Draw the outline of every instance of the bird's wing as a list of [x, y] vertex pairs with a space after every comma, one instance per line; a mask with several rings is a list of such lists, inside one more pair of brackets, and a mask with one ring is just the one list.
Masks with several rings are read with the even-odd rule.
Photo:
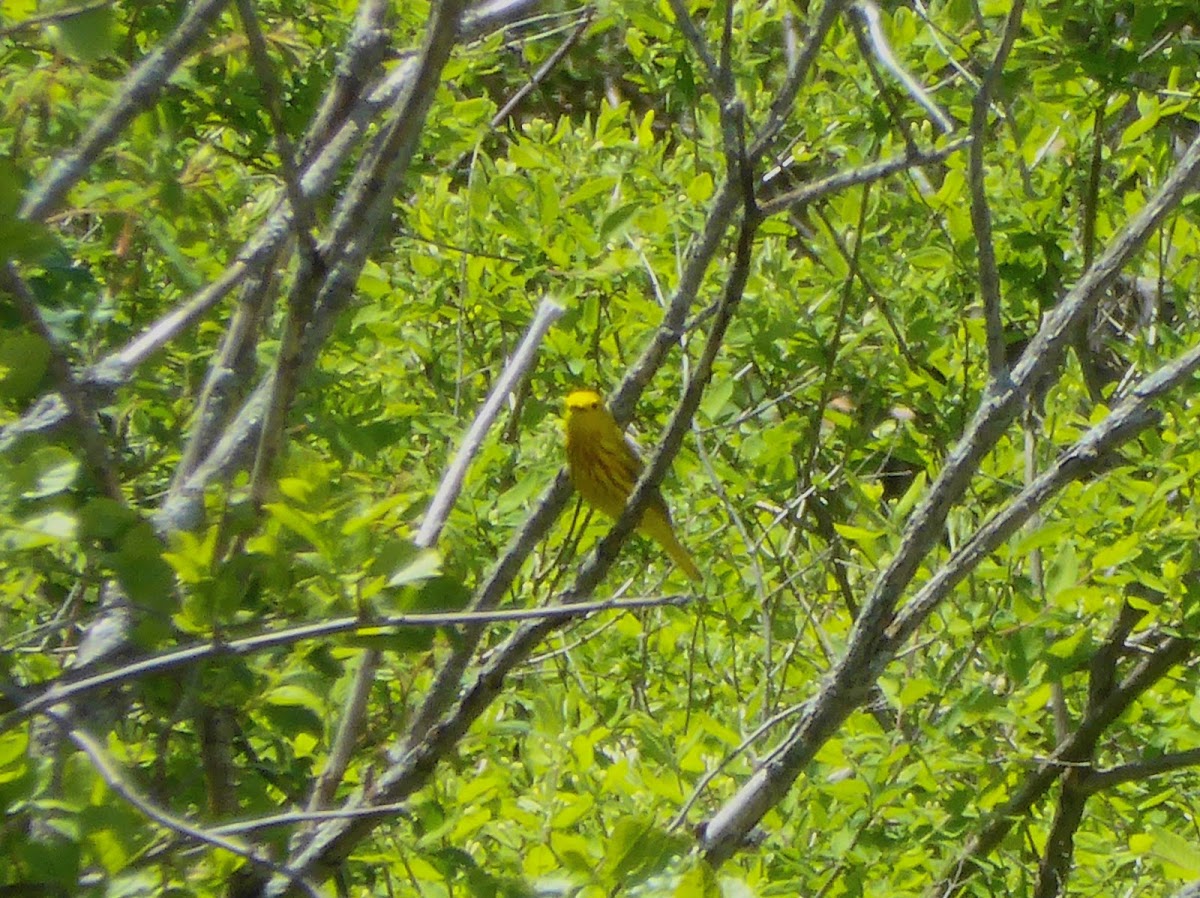
[[627, 462], [635, 473], [635, 478], [641, 471], [644, 466], [640, 447], [632, 435], [624, 433], [624, 443], [627, 450]]
[[[641, 451], [637, 441], [627, 432], [624, 436], [624, 445], [627, 451], [625, 455], [624, 462], [630, 475], [630, 485], [634, 484], [640, 476], [644, 467]], [[655, 509], [665, 518], [669, 527], [671, 523], [670, 511], [661, 494], [660, 490], [656, 487], [646, 506]]]

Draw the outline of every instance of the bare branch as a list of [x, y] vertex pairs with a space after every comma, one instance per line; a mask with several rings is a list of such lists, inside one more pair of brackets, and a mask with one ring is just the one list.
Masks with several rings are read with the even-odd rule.
[[491, 128], [498, 128], [521, 103], [531, 93], [552, 73], [584, 34], [591, 23], [595, 13], [594, 7], [586, 7], [574, 29], [548, 57], [545, 61], [497, 112], [490, 121]]
[[242, 657], [311, 640], [341, 635], [362, 636], [386, 635], [392, 629], [440, 627], [543, 620], [565, 621], [608, 610], [618, 611], [683, 604], [689, 598], [680, 594], [627, 600], [586, 602], [540, 608], [477, 612], [451, 612], [384, 616], [367, 622], [360, 617], [346, 617], [286, 628], [226, 642], [209, 642], [144, 658], [112, 670], [80, 678], [68, 676], [43, 685], [43, 692], [33, 697], [16, 696], [20, 706], [0, 719], [0, 733], [6, 732], [33, 715], [43, 713], [56, 704], [80, 698], [90, 693], [210, 660], [228, 657]]
[[[504, 401], [533, 366], [538, 348], [549, 329], [566, 309], [546, 298], [539, 306], [522, 342], [500, 376], [467, 432], [427, 510], [414, 542], [418, 547], [431, 548], [436, 544], [449, 513], [457, 499], [468, 469], [496, 418]], [[319, 778], [308, 809], [313, 812], [327, 805], [349, 762], [350, 752], [381, 655], [377, 650], [368, 649], [364, 654], [335, 739], [329, 762]], [[424, 733], [451, 698], [449, 690], [455, 684], [439, 676], [423, 702], [421, 711], [408, 730], [411, 736]], [[483, 629], [477, 625], [463, 635], [458, 650], [465, 644], [476, 645]]]
[[726, 86], [722, 71], [692, 19], [683, 0], [668, 0], [681, 31], [704, 66], [714, 91], [719, 96], [726, 96]]
[[971, 143], [969, 154], [968, 178], [971, 200], [971, 216], [977, 247], [980, 289], [985, 313], [989, 374], [994, 379], [1007, 377], [1000, 283], [996, 260], [991, 215], [986, 196], [983, 155], [986, 144], [985, 136], [992, 97], [1020, 28], [1025, 0], [1014, 0], [1009, 13], [1000, 47], [973, 100], [970, 129]]
[[933, 150], [911, 152], [835, 174], [804, 185], [797, 189], [774, 197], [762, 203], [761, 209], [764, 216], [770, 216], [797, 206], [811, 204], [822, 198], [850, 187], [874, 182], [911, 168], [939, 163], [970, 144], [970, 138], [965, 138], [950, 142], [944, 147]]
[[522, 342], [504, 369], [466, 434], [427, 511], [414, 541], [421, 547], [431, 547], [436, 543], [450, 510], [457, 499], [468, 469], [508, 395], [533, 366], [538, 348], [549, 329], [565, 311], [564, 307], [549, 299], [544, 299], [540, 304]]
[[[286, 878], [290, 885], [301, 888], [309, 895], [319, 898], [319, 890], [304, 876], [288, 872], [258, 849], [246, 847], [240, 843], [199, 827], [163, 809], [141, 794], [136, 787], [120, 774], [99, 743], [83, 730], [63, 722], [62, 726], [68, 739], [87, 757], [92, 766], [111, 790], [148, 819], [190, 841], [222, 849], [246, 860], [270, 873]], [[51, 717], [57, 721], [57, 715], [52, 713]]]
[[1014, 794], [990, 816], [982, 830], [969, 840], [963, 851], [933, 892], [940, 898], [948, 898], [959, 893], [978, 869], [977, 862], [993, 850], [1009, 831], [1046, 792], [1060, 775], [1074, 764], [1091, 756], [1101, 735], [1142, 694], [1178, 664], [1183, 662], [1195, 648], [1191, 641], [1168, 636], [1153, 653], [1141, 661], [1113, 693], [1089, 711], [1073, 734], [1056, 748], [1052, 756], [1041, 762]]
[[826, 37], [849, 0], [825, 0], [816, 22], [804, 43], [789, 66], [787, 79], [771, 104], [767, 119], [758, 130], [758, 135], [747, 152], [751, 161], [757, 163], [777, 136], [791, 113], [797, 96], [815, 61], [818, 52]]
[[321, 823], [333, 820], [354, 819], [372, 817], [392, 819], [407, 815], [407, 806], [402, 803], [388, 805], [382, 804], [366, 808], [346, 809], [332, 809], [316, 811], [288, 812], [212, 827], [209, 831], [215, 834], [227, 836], [252, 833], [274, 828], [311, 823]]
[[134, 118], [152, 105], [180, 64], [209, 33], [215, 20], [225, 6], [225, 0], [197, 0], [188, 6], [185, 17], [171, 34], [137, 65], [125, 80], [114, 102], [94, 121], [74, 148], [55, 162], [28, 195], [19, 216], [28, 221], [43, 220], [55, 211], [70, 189]]
[[391, 34], [386, 26], [389, 4], [384, 0], [362, 0], [357, 7], [351, 33], [341, 53], [333, 82], [325, 94], [319, 110], [312, 120], [302, 143], [301, 160], [306, 165], [318, 151], [326, 147], [330, 136], [343, 126], [363, 97], [369, 94], [368, 85], [377, 80], [390, 44]]
[[1081, 784], [1081, 788], [1089, 795], [1128, 783], [1142, 781], [1152, 777], [1192, 767], [1200, 766], [1200, 748], [1166, 754], [1096, 771]]
[[75, 6], [32, 16], [14, 24], [0, 29], [0, 38], [6, 37], [23, 32], [38, 29], [51, 24], [67, 21], [82, 15], [114, 6], [114, 0], [92, 0]]
[[942, 133], [947, 134], [955, 130], [956, 125], [938, 106], [922, 87], [896, 60], [886, 36], [883, 31], [879, 9], [872, 0], [857, 0], [852, 7], [866, 26], [868, 41], [876, 57], [900, 83], [906, 93], [924, 109], [934, 124]]
[[[138, 366], [199, 320], [247, 278], [266, 278], [291, 230], [290, 208], [277, 208], [229, 266], [216, 280], [161, 318], [123, 348], [79, 375], [85, 389], [103, 387], [107, 392], [128, 381]], [[415, 59], [399, 64], [375, 90], [356, 96], [350, 109], [318, 119], [305, 142], [321, 149], [309, 160], [300, 184], [305, 197], [316, 197], [328, 190], [338, 177], [344, 163], [377, 114], [408, 89], [416, 69]], [[63, 424], [70, 412], [60, 397], [51, 393], [38, 402], [21, 420], [0, 429], [0, 449], [24, 434], [48, 433]], [[245, 442], [256, 438], [263, 408], [254, 405], [240, 415], [221, 456], [204, 466], [206, 481], [220, 477], [244, 458]], [[465, 16], [462, 30], [464, 39], [474, 39], [511, 21], [504, 15], [520, 15], [538, 0], [498, 0], [480, 5]], [[376, 19], [360, 16], [344, 57], [343, 67], [352, 70], [354, 79], [362, 76], [362, 63], [381, 53]], [[165, 520], [192, 521], [196, 510], [179, 495], [184, 489], [193, 497], [202, 486], [194, 476], [172, 487], [167, 500], [173, 507]], [[359, 10], [382, 14], [381, 0], [367, 0]], [[327, 139], [320, 139], [332, 121], [337, 121], [335, 133]], [[364, 47], [372, 52], [349, 60]], [[265, 387], [257, 402], [265, 400]]]
[[[908, 521], [895, 556], [876, 581], [855, 624], [846, 653], [822, 683], [820, 691], [775, 761], [754, 775], [718, 813], [707, 827], [705, 847], [709, 861], [717, 866], [729, 858], [770, 807], [781, 798], [819, 748], [870, 693], [870, 688], [910, 628], [922, 620], [915, 600], [906, 606], [903, 618], [910, 627], [891, 627], [894, 610], [920, 563], [938, 539], [951, 508], [968, 488], [980, 459], [995, 445], [1019, 412], [1034, 383], [1060, 361], [1073, 326], [1097, 302], [1102, 292], [1163, 219], [1187, 194], [1200, 166], [1200, 142], [1196, 139], [1160, 189], [1117, 235], [1108, 248], [1046, 319], [1013, 371], [1010, 384], [992, 382], [974, 417], [940, 473]], [[1136, 402], [1129, 407], [1128, 427], [1146, 426], [1149, 411]], [[1200, 364], [1200, 350], [1194, 350], [1181, 362], [1184, 368]], [[1164, 370], [1168, 380], [1180, 372], [1181, 363]], [[1153, 375], [1143, 385], [1153, 391], [1159, 375]]]
[[300, 185], [300, 174], [295, 153], [283, 119], [282, 108], [282, 88], [277, 77], [251, 0], [235, 0], [247, 39], [251, 61], [263, 95], [263, 104], [269, 118], [278, 155], [285, 189], [295, 223], [294, 231], [310, 269], [317, 270], [322, 266], [315, 241], [316, 219], [312, 208]]
[[368, 647], [362, 653], [354, 679], [344, 705], [341, 718], [330, 748], [328, 759], [314, 782], [306, 808], [311, 814], [329, 807], [350, 763], [368, 708], [368, 702], [383, 656], [380, 650]]
[[1074, 852], [1074, 836], [1083, 819], [1087, 796], [1079, 789], [1079, 783], [1087, 779], [1087, 768], [1071, 768], [1064, 775], [1055, 813], [1039, 864], [1037, 881], [1033, 893], [1034, 898], [1053, 898], [1065, 892]]

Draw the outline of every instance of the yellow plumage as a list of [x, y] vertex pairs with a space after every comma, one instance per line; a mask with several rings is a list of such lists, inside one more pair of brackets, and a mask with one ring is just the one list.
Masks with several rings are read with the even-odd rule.
[[[586, 502], [612, 518], [617, 518], [625, 507], [643, 467], [642, 461], [605, 406], [601, 395], [594, 390], [574, 390], [566, 398], [566, 450], [570, 475], [576, 489]], [[691, 579], [699, 581], [703, 577], [689, 554], [675, 536], [668, 507], [656, 489], [644, 508], [638, 531], [657, 542]]]

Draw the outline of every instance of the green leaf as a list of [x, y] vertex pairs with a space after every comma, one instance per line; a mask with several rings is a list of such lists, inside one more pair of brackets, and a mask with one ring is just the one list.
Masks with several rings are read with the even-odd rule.
[[642, 882], [651, 876], [663, 870], [670, 861], [686, 852], [689, 840], [685, 836], [669, 833], [647, 820], [627, 817], [618, 821], [609, 836], [606, 846], [603, 873], [606, 881], [615, 885], [632, 882]]
[[79, 510], [79, 538], [87, 540], [115, 539], [125, 533], [140, 520], [136, 511], [124, 504], [108, 497], [96, 497], [87, 501]]
[[12, 400], [28, 398], [37, 391], [49, 365], [50, 347], [38, 336], [25, 333], [8, 333], [0, 336], [0, 398]]
[[562, 200], [562, 207], [566, 208], [585, 203], [597, 196], [610, 196], [620, 181], [614, 176], [591, 177]]
[[1137, 534], [1131, 534], [1096, 552], [1092, 560], [1092, 568], [1098, 571], [1103, 571], [1109, 568], [1123, 565], [1139, 555], [1142, 551], [1143, 537]]
[[636, 204], [627, 203], [609, 211], [604, 217], [598, 229], [600, 239], [609, 242], [620, 236], [640, 209]]
[[21, 481], [30, 484], [20, 493], [24, 499], [39, 499], [59, 494], [67, 490], [74, 484], [80, 468], [78, 460], [69, 452], [61, 447], [51, 446], [36, 450], [22, 465]]
[[1148, 833], [1137, 834], [1130, 838], [1130, 848], [1137, 854], [1153, 857], [1161, 862], [1172, 876], [1187, 879], [1194, 879], [1200, 876], [1200, 847], [1168, 830], [1155, 829]]
[[689, 868], [680, 879], [673, 893], [674, 898], [722, 898], [722, 894], [716, 873], [711, 866], [701, 858], [697, 858], [690, 864]]
[[111, 7], [106, 6], [64, 17], [46, 30], [60, 51], [78, 61], [87, 64], [91, 64], [115, 52], [117, 45], [114, 11]]
[[323, 537], [317, 529], [315, 516], [282, 503], [265, 503], [263, 507], [272, 517], [285, 527], [305, 539], [323, 556], [328, 556], [328, 548]]
[[130, 599], [145, 610], [156, 612], [156, 616], [167, 617], [175, 610], [175, 573], [162, 556], [162, 547], [150, 524], [143, 521], [130, 528], [123, 537], [119, 550], [109, 557], [109, 562]]
[[74, 541], [79, 521], [74, 515], [60, 511], [52, 511], [23, 520], [14, 534], [17, 547], [27, 549]]
[[305, 708], [317, 716], [323, 715], [327, 709], [325, 703], [309, 689], [296, 685], [290, 685], [284, 684], [269, 690], [263, 695], [263, 701], [270, 705]]
[[1059, 545], [1057, 553], [1053, 557], [1047, 574], [1046, 583], [1047, 596], [1053, 601], [1069, 588], [1073, 588], [1079, 581], [1079, 561], [1074, 544], [1070, 542], [1066, 542]]
[[394, 587], [412, 584], [436, 576], [441, 569], [442, 561], [440, 553], [433, 549], [416, 549], [414, 557], [405, 561], [404, 566], [391, 575], [387, 586]]

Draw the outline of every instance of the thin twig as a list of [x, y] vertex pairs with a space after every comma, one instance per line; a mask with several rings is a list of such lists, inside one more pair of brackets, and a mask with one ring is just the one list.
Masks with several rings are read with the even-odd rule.
[[683, 0], [669, 0], [670, 5], [678, 26], [705, 68], [714, 92], [719, 98], [725, 96], [725, 80], [722, 75], [722, 69], [715, 60], [704, 38], [700, 33], [692, 19]]
[[950, 898], [963, 890], [971, 876], [979, 871], [978, 862], [995, 848], [1012, 828], [1049, 789], [1062, 773], [1079, 760], [1094, 752], [1097, 741], [1109, 726], [1120, 717], [1139, 696], [1162, 678], [1176, 665], [1183, 662], [1194, 649], [1191, 641], [1170, 636], [1130, 673], [1113, 692], [1087, 714], [1073, 734], [1057, 746], [1051, 757], [1043, 760], [1006, 802], [989, 815], [983, 828], [968, 841], [962, 852], [932, 891], [939, 898]]
[[287, 812], [211, 827], [208, 831], [214, 834], [224, 836], [248, 834], [274, 828], [294, 826], [298, 824], [314, 823], [368, 817], [393, 818], [406, 815], [409, 809], [405, 803], [375, 805], [369, 808], [331, 809], [316, 811], [299, 811]]
[[177, 490], [193, 473], [203, 457], [210, 451], [218, 435], [228, 422], [233, 402], [245, 389], [255, 370], [257, 339], [274, 299], [274, 266], [269, 266], [262, 275], [253, 277], [245, 284], [218, 351], [209, 363], [209, 369], [198, 397], [180, 458], [172, 474], [168, 495]]
[[[248, 847], [214, 832], [198, 827], [160, 807], [140, 793], [135, 786], [120, 774], [99, 743], [82, 730], [63, 721], [62, 727], [67, 737], [88, 759], [94, 769], [114, 793], [148, 819], [188, 840], [230, 852], [275, 875], [285, 877], [291, 885], [300, 887], [313, 898], [320, 898], [320, 892], [304, 875], [291, 873], [257, 849]], [[52, 713], [52, 719], [58, 720], [57, 715]]]
[[675, 816], [668, 825], [667, 830], [675, 830], [685, 823], [690, 810], [704, 793], [710, 783], [735, 760], [743, 754], [760, 739], [780, 724], [801, 712], [805, 706], [803, 702], [776, 713], [763, 722], [699, 779], [691, 794], [684, 802]]
[[1089, 795], [1127, 783], [1143, 781], [1155, 776], [1187, 768], [1200, 766], [1200, 749], [1192, 749], [1184, 751], [1169, 753], [1156, 757], [1120, 765], [1096, 771], [1081, 785]]
[[436, 543], [450, 510], [457, 499], [468, 469], [506, 399], [533, 366], [537, 352], [548, 330], [565, 313], [565, 308], [551, 299], [544, 299], [539, 305], [524, 338], [501, 374], [465, 436], [437, 491], [426, 512], [414, 541], [420, 547], [431, 547]]
[[[540, 304], [521, 344], [502, 372], [466, 434], [452, 462], [448, 467], [424, 516], [414, 543], [423, 549], [435, 546], [449, 514], [460, 493], [469, 466], [480, 449], [504, 402], [533, 366], [538, 349], [550, 327], [566, 310], [551, 299], [544, 299]], [[330, 753], [330, 760], [318, 779], [308, 806], [311, 812], [327, 806], [348, 765], [358, 729], [366, 709], [365, 699], [368, 694], [381, 657], [377, 649], [367, 649], [361, 662]], [[410, 739], [417, 733], [424, 734], [448, 699], [448, 693], [438, 692], [453, 687], [447, 675], [439, 675], [423, 701], [421, 711], [409, 727]], [[465, 644], [476, 645], [482, 635], [484, 627], [475, 625], [462, 633], [456, 651], [461, 654]]]
[[825, 0], [815, 23], [790, 66], [785, 82], [772, 102], [765, 122], [759, 127], [757, 136], [747, 152], [752, 163], [758, 163], [794, 111], [796, 98], [816, 59], [821, 46], [843, 10], [848, 4], [848, 0]]
[[525, 98], [536, 89], [554, 70], [576, 44], [590, 25], [595, 13], [595, 8], [590, 6], [585, 8], [576, 25], [567, 36], [525, 83], [503, 105], [492, 118], [489, 124], [494, 129], [500, 126]]
[[971, 138], [961, 138], [937, 149], [906, 153], [846, 171], [839, 172], [763, 202], [761, 208], [764, 216], [769, 217], [792, 207], [810, 204], [826, 196], [851, 187], [876, 181], [911, 168], [939, 163], [968, 145]]
[[319, 270], [321, 263], [315, 239], [316, 218], [311, 205], [300, 186], [301, 176], [292, 142], [287, 132], [282, 113], [282, 89], [270, 59], [267, 45], [251, 0], [236, 0], [253, 68], [263, 95], [264, 104], [271, 126], [285, 189], [295, 224], [294, 232], [312, 270]]
[[79, 16], [114, 6], [116, 0], [93, 0], [80, 5], [32, 16], [14, 24], [0, 29], [0, 38], [4, 38], [21, 32], [39, 29], [47, 25], [68, 21]]
[[366, 622], [359, 616], [338, 618], [279, 630], [224, 642], [209, 642], [144, 658], [109, 671], [77, 679], [67, 677], [43, 685], [43, 691], [35, 696], [21, 699], [19, 707], [0, 718], [0, 733], [6, 732], [32, 715], [42, 713], [56, 704], [101, 690], [213, 659], [241, 657], [306, 641], [340, 635], [361, 636], [382, 636], [395, 629], [442, 627], [515, 622], [542, 619], [567, 620], [609, 610], [620, 611], [683, 604], [687, 596], [669, 595], [616, 602], [608, 600], [530, 609], [495, 610], [483, 612], [453, 612], [393, 615]]
[[325, 810], [332, 804], [333, 798], [349, 767], [362, 725], [367, 713], [369, 700], [383, 656], [378, 648], [370, 647], [363, 651], [330, 748], [327, 761], [314, 782], [306, 809], [310, 815]]

